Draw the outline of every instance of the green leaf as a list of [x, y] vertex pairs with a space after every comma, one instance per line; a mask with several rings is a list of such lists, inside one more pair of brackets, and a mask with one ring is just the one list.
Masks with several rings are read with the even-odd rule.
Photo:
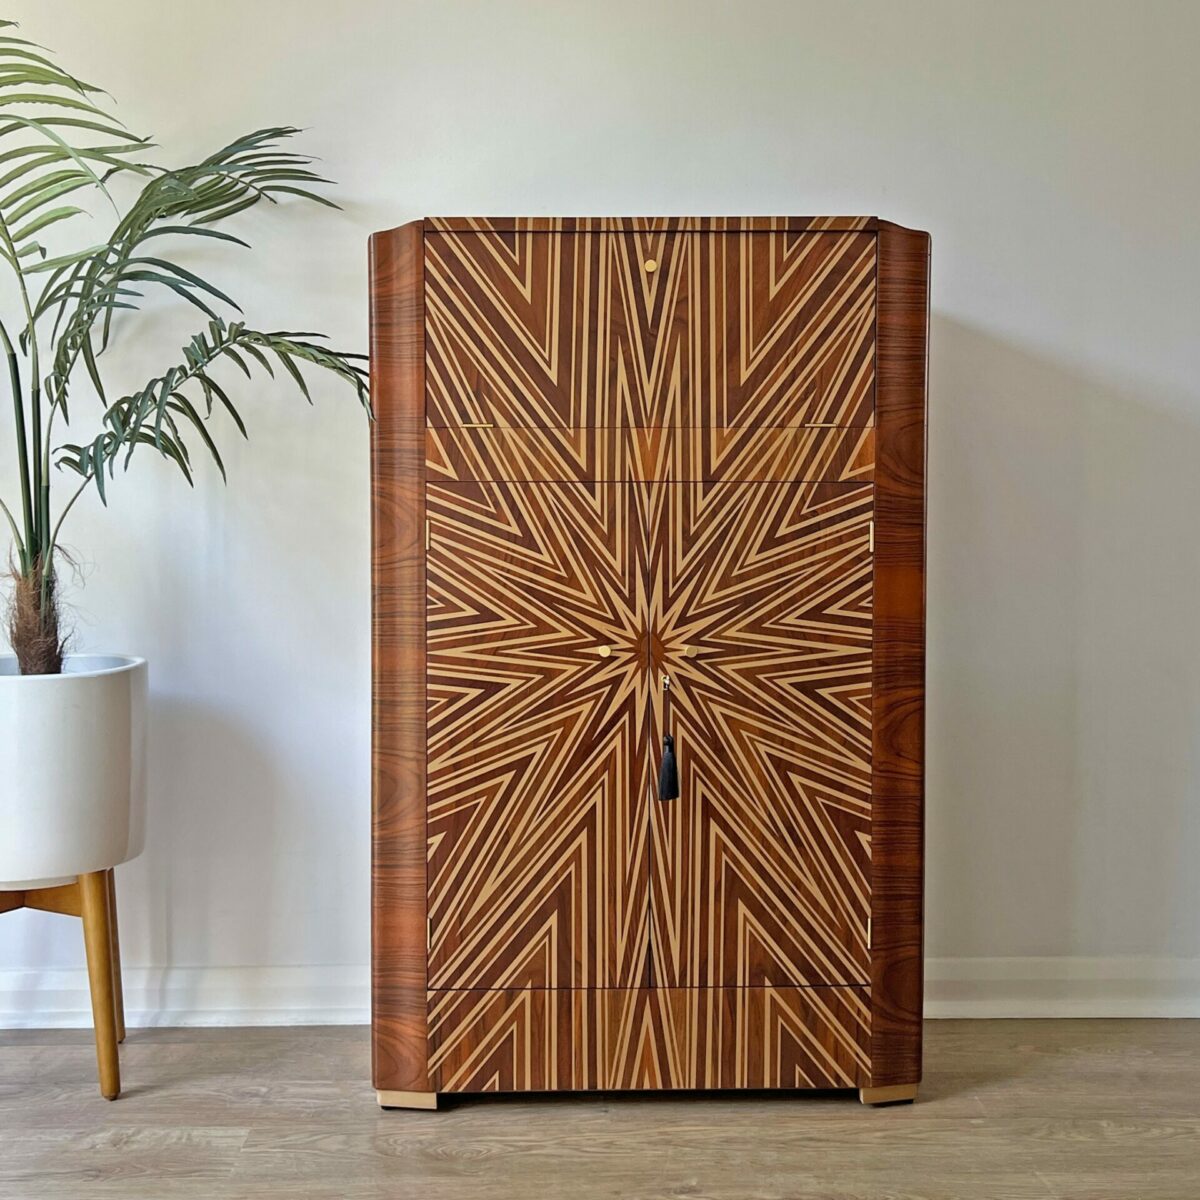
[[194, 225], [172, 225], [159, 227], [149, 230], [145, 236], [145, 240], [155, 236], [170, 235], [188, 235], [209, 237], [236, 244], [249, 250], [250, 243], [227, 232]]
[[248, 379], [252, 378], [251, 372], [249, 367], [245, 360], [237, 351], [233, 346], [228, 346], [225, 352], [227, 357], [235, 363]]
[[95, 358], [95, 352], [90, 334], [83, 339], [81, 350], [88, 374], [102, 403], [107, 407], [107, 401], [105, 391]]
[[[20, 87], [29, 85], [37, 87], [58, 87], [82, 95], [99, 90], [82, 85], [79, 81], [55, 68], [47, 68], [35, 64], [7, 62], [0, 55], [0, 87]], [[41, 94], [37, 102], [44, 103], [50, 94]]]
[[[62, 147], [84, 172], [90, 176], [98, 187], [112, 200], [103, 183], [91, 168], [81, 154], [71, 146], [48, 126], [42, 122], [23, 116], [15, 116], [13, 120], [39, 132]], [[0, 98], [0, 104], [5, 102]]]
[[83, 212], [83, 210], [77, 207], [66, 206], [51, 210], [37, 218], [12, 235], [12, 241], [16, 244], [23, 242], [30, 236], [52, 224]]
[[225, 466], [217, 447], [208, 431], [204, 421], [189, 400], [176, 390], [173, 394], [172, 404], [189, 419], [214, 460], [221, 474], [223, 480], [227, 479]]
[[[189, 284], [176, 279], [169, 275], [145, 270], [133, 270], [122, 274], [122, 281], [157, 283], [168, 288], [176, 294], [213, 318], [219, 314], [199, 296], [198, 296]], [[108, 344], [106, 339], [102, 339], [102, 345]]]
[[[25, 198], [62, 182], [89, 179], [84, 173], [73, 167], [69, 167], [61, 170], [48, 172], [29, 181], [0, 198], [0, 208], [8, 209]], [[0, 182], [0, 187], [5, 186], [14, 178], [18, 178], [29, 170], [45, 164], [39, 163], [25, 164], [21, 172], [6, 176]], [[21, 218], [15, 214], [8, 214], [7, 220], [11, 225]], [[63, 156], [55, 156], [59, 162]]]
[[247, 342], [241, 346], [244, 351], [256, 360], [267, 372], [274, 379], [274, 371], [269, 360], [254, 344]]
[[[59, 70], [50, 59], [31, 51], [19, 49], [9, 45], [2, 45], [0, 49], [0, 58], [16, 58], [41, 64], [56, 70]], [[26, 42], [26, 46], [34, 43]]]
[[32, 173], [54, 164], [70, 161], [70, 156], [58, 146], [47, 147], [41, 145], [28, 148], [35, 151], [36, 157], [26, 155], [22, 156], [25, 160], [8, 170], [0, 179], [0, 188], [6, 187]]
[[69, 254], [47, 259], [25, 269], [28, 273], [56, 271], [60, 268], [92, 260], [99, 251], [107, 250], [107, 244], [97, 244]]
[[276, 353], [277, 357], [295, 381], [309, 404], [312, 405], [312, 398], [303, 376], [289, 354], [280, 348], [276, 347]]
[[106, 116], [103, 110], [88, 102], [65, 96], [61, 96], [45, 93], [19, 93], [4, 95], [0, 93], [0, 108], [24, 104], [60, 106], [102, 117]]
[[[109, 124], [86, 119], [52, 114], [40, 118], [39, 122], [42, 126], [58, 128], [84, 129], [119, 139], [130, 139], [142, 149], [152, 148], [153, 144], [148, 139], [140, 138], [126, 130], [116, 119], [103, 114], [115, 124]], [[24, 121], [0, 116], [0, 121], [7, 119], [13, 123], [0, 127], [0, 136], [5, 136], [24, 125]]]
[[193, 223], [203, 221], [209, 223], [215, 223], [237, 214], [255, 205], [261, 198], [257, 195], [250, 194], [245, 196], [237, 201], [215, 211], [203, 214], [194, 218]]
[[[90, 186], [90, 180], [76, 171], [68, 173], [57, 173], [60, 177], [60, 182], [44, 187], [31, 196], [13, 212], [4, 214], [6, 224], [14, 225], [46, 205], [64, 195], [77, 191], [83, 187]], [[7, 207], [1, 201], [0, 208]]]
[[93, 443], [91, 453], [91, 460], [93, 475], [101, 501], [106, 507], [107, 501], [105, 492], [104, 473], [104, 457], [107, 435], [101, 433]]
[[[207, 381], [208, 387], [218, 398], [238, 429], [244, 439], [248, 439], [248, 432], [245, 424], [237, 409], [222, 388], [218, 385], [216, 381], [206, 376], [200, 376]], [[227, 347], [226, 354], [232, 353]]]
[[240, 312], [240, 306], [228, 295], [196, 274], [181, 266], [162, 259], [150, 257], [137, 257], [126, 260], [131, 264], [147, 264], [168, 272], [173, 273], [187, 283], [223, 301]]

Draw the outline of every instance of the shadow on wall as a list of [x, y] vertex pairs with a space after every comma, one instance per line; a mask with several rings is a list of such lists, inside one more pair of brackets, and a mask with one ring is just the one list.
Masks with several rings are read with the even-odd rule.
[[149, 983], [147, 1001], [152, 1006], [155, 985], [160, 1009], [204, 1011], [212, 1006], [252, 1008], [262, 999], [231, 994], [192, 996], [182, 990], [199, 982], [196, 972], [171, 973], [171, 967], [214, 966], [253, 966], [277, 960], [280, 929], [290, 921], [289, 897], [303, 882], [289, 878], [289, 866], [276, 855], [281, 821], [288, 821], [289, 801], [284, 780], [252, 731], [219, 709], [184, 696], [156, 693], [153, 698], [149, 755], [149, 801], [147, 850], [138, 866], [144, 867], [145, 914], [139, 913], [133, 896], [123, 906], [127, 921], [146, 921], [137, 944], [149, 948], [149, 961], [164, 968], [156, 983]]
[[1180, 396], [1144, 381], [1104, 382], [954, 320], [935, 315], [931, 332], [928, 785], [928, 952], [931, 956], [1200, 955], [1200, 874], [1193, 868], [1200, 855], [1200, 627], [1195, 616], [1200, 595], [1200, 424], [1178, 414], [1200, 411], [1200, 395]]
[[[126, 997], [132, 1023], [154, 1022], [155, 1012], [212, 1014], [213, 1010], [262, 1008], [262, 994], [239, 995], [244, 976], [234, 970], [210, 981], [194, 967], [256, 966], [275, 962], [293, 924], [295, 892], [305, 888], [304, 873], [279, 862], [274, 852], [282, 822], [296, 819], [284, 779], [251, 732], [216, 709], [166, 693], [153, 685], [153, 664], [148, 736], [147, 842], [144, 854], [116, 871]], [[85, 963], [79, 923], [56, 915], [29, 911], [5, 915], [6, 952], [0, 972], [27, 964], [0, 994], [0, 1007], [11, 1003], [16, 1019], [54, 1024], [56, 1007], [87, 1012], [86, 985], [73, 986], [56, 975], [60, 969], [81, 970]]]

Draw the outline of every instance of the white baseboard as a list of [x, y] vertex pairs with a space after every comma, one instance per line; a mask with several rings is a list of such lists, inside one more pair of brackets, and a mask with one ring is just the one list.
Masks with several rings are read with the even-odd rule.
[[926, 960], [925, 1010], [926, 1018], [1059, 1018], [1108, 1017], [1151, 1018], [1200, 1017], [1200, 959], [1135, 957], [1106, 957], [931, 958]]
[[[127, 1023], [130, 1027], [325, 1024], [366, 1024], [370, 1018], [370, 971], [366, 965], [337, 966], [125, 968], [122, 973]], [[86, 969], [61, 970], [0, 970], [0, 1028], [67, 1028], [91, 1026], [91, 1010]]]
[[[926, 961], [926, 1017], [934, 1018], [1200, 1017], [1200, 959], [1043, 957], [1039, 958], [933, 958]], [[123, 973], [127, 1018], [130, 1027], [322, 1024], [366, 1024], [369, 1020], [369, 967], [351, 966], [126, 968]], [[86, 972], [81, 968], [65, 970], [0, 970], [0, 1028], [62, 1028], [90, 1026], [91, 1014]]]

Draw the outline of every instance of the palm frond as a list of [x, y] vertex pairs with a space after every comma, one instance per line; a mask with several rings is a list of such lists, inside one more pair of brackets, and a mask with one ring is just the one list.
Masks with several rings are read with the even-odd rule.
[[147, 140], [133, 135], [93, 100], [101, 90], [64, 71], [22, 38], [0, 37], [0, 256], [19, 272], [29, 269], [23, 261], [47, 255], [36, 235], [84, 210], [74, 205], [60, 205], [46, 212], [48, 206], [67, 195], [91, 187], [107, 194], [106, 180], [116, 172], [150, 170], [136, 158], [149, 147]]
[[37, 317], [52, 313], [58, 350], [48, 384], [52, 395], [65, 397], [65, 382], [80, 355], [93, 359], [109, 345], [114, 315], [123, 309], [138, 308], [147, 287], [164, 288], [214, 319], [218, 314], [214, 301], [240, 312], [233, 300], [205, 278], [157, 255], [149, 256], [142, 251], [148, 239], [168, 236], [213, 238], [246, 247], [244, 240], [211, 226], [260, 203], [277, 203], [280, 197], [297, 197], [337, 208], [314, 188], [329, 182], [310, 168], [311, 159], [282, 148], [282, 141], [300, 132], [293, 127], [269, 127], [243, 136], [193, 166], [157, 172], [148, 180], [101, 252], [56, 258], [34, 267], [50, 274], [35, 307]]
[[[147, 161], [152, 143], [128, 130], [107, 109], [104, 92], [60, 68], [43, 48], [12, 34], [13, 22], [0, 20], [0, 263], [13, 271], [23, 315], [11, 330], [0, 315], [0, 349], [7, 360], [16, 434], [21, 504], [0, 508], [10, 526], [23, 577], [41, 579], [41, 604], [54, 607], [48, 589], [59, 531], [74, 502], [93, 482], [103, 502], [118, 465], [125, 469], [137, 447], [151, 446], [193, 481], [192, 447], [203, 447], [224, 475], [225, 467], [214, 436], [213, 413], [221, 409], [244, 437], [248, 428], [230, 389], [214, 370], [226, 361], [249, 379], [260, 371], [285, 376], [311, 401], [305, 372], [315, 366], [349, 384], [369, 412], [368, 382], [362, 356], [333, 351], [318, 334], [288, 331], [266, 332], [246, 327], [234, 296], [182, 261], [178, 253], [199, 239], [248, 247], [224, 226], [231, 218], [257, 205], [300, 199], [337, 208], [321, 191], [326, 182], [309, 159], [289, 148], [296, 128], [276, 125], [247, 133], [192, 166], [167, 169]], [[208, 325], [183, 348], [179, 361], [135, 391], [110, 402], [100, 364], [119, 313], [137, 310], [151, 297], [182, 301], [204, 312]], [[89, 441], [69, 441], [52, 450], [55, 418], [69, 421], [68, 390], [82, 368], [104, 408], [100, 428]], [[119, 215], [109, 237], [77, 250], [46, 249], [99, 192]], [[82, 482], [51, 523], [51, 463], [81, 476]], [[140, 189], [122, 211], [109, 191], [110, 181], [123, 174], [141, 176]]]
[[248, 436], [244, 419], [226, 390], [213, 375], [212, 369], [221, 359], [228, 359], [249, 377], [253, 374], [246, 357], [272, 374], [269, 355], [273, 356], [311, 404], [311, 396], [299, 364], [305, 363], [328, 370], [352, 386], [361, 404], [369, 410], [368, 376], [364, 356], [336, 351], [317, 344], [322, 335], [287, 331], [263, 332], [216, 318], [181, 349], [182, 361], [107, 407], [101, 432], [89, 444], [69, 443], [57, 448], [56, 464], [96, 483], [101, 500], [106, 502], [106, 482], [114, 477], [118, 464], [125, 470], [138, 446], [151, 446], [177, 466], [190, 484], [194, 477], [188, 435], [197, 436], [224, 477], [226, 468], [206, 423], [218, 408], [228, 413], [243, 437]]

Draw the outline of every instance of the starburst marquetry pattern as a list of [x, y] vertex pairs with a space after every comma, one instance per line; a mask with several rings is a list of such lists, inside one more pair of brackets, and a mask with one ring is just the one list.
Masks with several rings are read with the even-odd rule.
[[[628, 987], [645, 980], [648, 949], [658, 984], [697, 986], [864, 982], [870, 821], [871, 487], [853, 484], [516, 484], [479, 481], [428, 486], [430, 543], [427, 555], [431, 984], [448, 987]], [[683, 787], [679, 802], [646, 806], [646, 795], [662, 732], [676, 738]]]
[[858, 1086], [868, 1081], [868, 1001], [864, 988], [739, 988], [452, 991], [430, 993], [430, 1075], [436, 1090], [450, 1092], [497, 1092], [604, 1089], [839, 1088]]
[[593, 482], [629, 482], [660, 479], [703, 482], [824, 480], [870, 482], [874, 473], [875, 430], [871, 427], [830, 428], [796, 427], [568, 428], [430, 427], [426, 429], [426, 469], [429, 480], [450, 481], [492, 480], [526, 482], [564, 481]]
[[431, 987], [607, 987], [645, 982], [647, 956], [648, 749], [646, 744], [647, 676], [645, 668], [645, 524], [634, 489], [618, 485], [488, 483], [428, 485], [430, 544], [427, 552], [429, 976]]
[[680, 800], [653, 806], [652, 920], [653, 979], [665, 986], [864, 983], [870, 974], [867, 950], [871, 810], [872, 488], [868, 485], [818, 482], [795, 484], [658, 484], [651, 491], [650, 613], [655, 671], [670, 676], [670, 690], [654, 692], [654, 745], [669, 731], [674, 739], [680, 774]]
[[429, 232], [425, 240], [427, 417], [434, 427], [486, 422], [496, 426], [588, 427], [871, 425], [873, 417], [875, 312], [875, 235], [860, 231], [703, 234], [642, 226], [583, 234], [560, 232]]

